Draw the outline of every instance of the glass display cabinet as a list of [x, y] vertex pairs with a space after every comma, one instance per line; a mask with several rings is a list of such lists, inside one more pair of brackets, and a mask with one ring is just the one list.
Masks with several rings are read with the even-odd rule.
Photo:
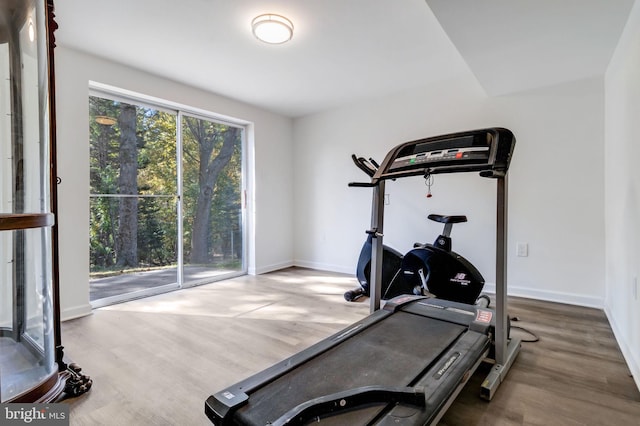
[[55, 224], [55, 114], [53, 88], [53, 31], [55, 27], [52, 0], [1, 0], [0, 5], [0, 402], [51, 402], [67, 395], [77, 395], [87, 390], [92, 383], [88, 377], [81, 375], [76, 365], [66, 365], [60, 341], [60, 313], [58, 297], [57, 260], [57, 243]]

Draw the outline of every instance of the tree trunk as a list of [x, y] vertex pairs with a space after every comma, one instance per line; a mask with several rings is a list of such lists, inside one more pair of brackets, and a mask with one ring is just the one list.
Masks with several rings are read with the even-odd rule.
[[[119, 152], [120, 172], [118, 183], [120, 195], [137, 195], [137, 150], [136, 127], [136, 108], [132, 105], [122, 104], [118, 121], [120, 132], [120, 148]], [[134, 267], [138, 265], [137, 248], [137, 219], [138, 201], [137, 197], [121, 197], [119, 203], [119, 219], [116, 245], [117, 267]]]
[[223, 143], [218, 153], [214, 158], [210, 158], [213, 152], [216, 138], [206, 138], [205, 133], [192, 130], [194, 137], [198, 140], [200, 160], [199, 171], [199, 190], [195, 212], [192, 234], [190, 263], [206, 264], [211, 260], [209, 254], [209, 227], [211, 206], [216, 182], [220, 173], [232, 158], [235, 145], [240, 129], [228, 126], [223, 135]]

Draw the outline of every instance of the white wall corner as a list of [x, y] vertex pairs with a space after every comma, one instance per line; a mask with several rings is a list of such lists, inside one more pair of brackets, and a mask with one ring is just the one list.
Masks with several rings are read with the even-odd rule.
[[351, 268], [343, 267], [345, 266], [320, 262], [310, 261], [297, 259], [293, 261], [294, 266], [312, 269], [333, 272], [338, 273], [349, 274], [353, 275], [355, 280], [355, 265]]
[[612, 313], [608, 307], [605, 307], [604, 312], [607, 317], [619, 347], [637, 387], [640, 391], [640, 358], [638, 358], [640, 354], [636, 353], [628, 346], [623, 334], [615, 319], [616, 318]]
[[249, 268], [248, 273], [251, 275], [258, 275], [276, 271], [284, 269], [295, 266], [293, 261], [286, 261], [284, 262], [276, 263], [267, 265], [263, 265], [258, 267]]

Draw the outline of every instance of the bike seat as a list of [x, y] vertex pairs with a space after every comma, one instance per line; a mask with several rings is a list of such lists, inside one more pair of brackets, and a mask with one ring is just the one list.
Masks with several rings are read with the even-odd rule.
[[451, 216], [434, 214], [430, 214], [429, 216], [428, 214], [428, 219], [441, 223], [460, 223], [465, 222], [467, 221], [467, 217], [463, 215], [453, 215]]

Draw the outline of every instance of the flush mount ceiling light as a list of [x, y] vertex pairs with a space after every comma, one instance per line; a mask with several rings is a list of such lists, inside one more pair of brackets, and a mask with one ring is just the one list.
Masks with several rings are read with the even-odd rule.
[[117, 120], [114, 118], [106, 116], [96, 116], [95, 119], [96, 122], [103, 125], [110, 126], [116, 124]]
[[35, 38], [35, 30], [34, 25], [32, 20], [30, 18], [28, 28], [28, 35], [30, 42], [34, 42]]
[[261, 41], [272, 44], [280, 44], [286, 42], [292, 38], [293, 32], [293, 25], [291, 21], [282, 16], [274, 14], [263, 14], [254, 18], [251, 25], [253, 34]]

